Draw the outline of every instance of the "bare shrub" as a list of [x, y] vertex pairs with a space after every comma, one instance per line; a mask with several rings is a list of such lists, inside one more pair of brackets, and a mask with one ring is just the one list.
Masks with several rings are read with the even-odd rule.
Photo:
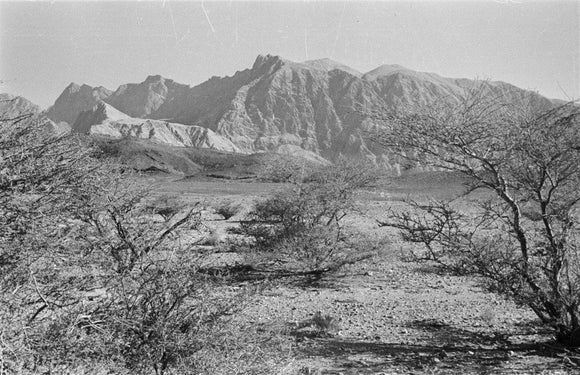
[[147, 206], [148, 210], [155, 214], [159, 215], [166, 221], [181, 211], [181, 209], [184, 205], [175, 197], [167, 195], [157, 196], [154, 200], [147, 202]]
[[[224, 355], [234, 346], [212, 346], [228, 326], [228, 322], [246, 303], [255, 289], [251, 286], [242, 287], [230, 281], [226, 274], [210, 274], [203, 269], [203, 254], [195, 252], [187, 241], [189, 232], [196, 231], [200, 222], [200, 208], [196, 205], [172, 207], [170, 211], [152, 212], [147, 191], [131, 181], [133, 176], [123, 167], [110, 162], [77, 135], [52, 137], [37, 131], [43, 119], [23, 117], [0, 122], [0, 367], [3, 373], [73, 372], [79, 373], [92, 368], [111, 373], [169, 373], [195, 361], [199, 362], [213, 349], [217, 356]], [[247, 362], [258, 360], [245, 353]]]
[[[560, 342], [573, 346], [580, 345], [580, 240], [578, 224], [578, 204], [580, 194], [580, 111], [573, 103], [549, 109], [537, 109], [524, 97], [518, 104], [508, 100], [509, 96], [492, 98], [485, 83], [468, 92], [461, 103], [441, 103], [429, 108], [411, 108], [381, 116], [384, 125], [374, 137], [376, 141], [402, 156], [424, 164], [460, 173], [471, 181], [463, 201], [445, 202], [412, 203], [410, 212], [394, 213], [384, 224], [400, 229], [405, 240], [424, 244], [427, 251], [419, 258], [434, 260], [456, 272], [482, 276], [490, 290], [501, 293], [532, 309], [544, 324], [553, 327]], [[469, 193], [481, 189], [492, 192], [483, 198], [470, 199]], [[458, 205], [462, 202], [470, 203], [471, 209], [465, 210]]]
[[324, 314], [320, 311], [317, 311], [312, 317], [297, 323], [290, 323], [289, 325], [290, 333], [297, 336], [308, 336], [312, 337], [331, 336], [337, 333], [340, 329], [337, 319], [328, 314]]
[[318, 332], [325, 334], [331, 334], [336, 332], [340, 329], [338, 323], [335, 318], [327, 314], [323, 315], [319, 310], [311, 319], [312, 324]]
[[271, 252], [274, 258], [279, 258], [277, 262], [285, 264], [286, 269], [294, 272], [321, 273], [330, 271], [358, 258], [361, 254], [356, 251], [357, 245], [350, 242], [343, 232], [342, 221], [350, 212], [356, 209], [354, 199], [358, 189], [369, 186], [376, 178], [376, 174], [368, 165], [346, 161], [342, 159], [332, 166], [324, 167], [310, 173], [264, 200], [256, 203], [247, 220], [241, 223], [239, 232], [252, 237], [259, 250]]
[[241, 208], [242, 208], [241, 205], [234, 202], [230, 200], [224, 200], [219, 203], [215, 208], [216, 213], [224, 217], [225, 220], [228, 220], [240, 212]]
[[286, 182], [295, 183], [301, 181], [306, 176], [310, 175], [312, 171], [320, 167], [313, 163], [306, 160], [286, 155], [274, 155], [269, 157], [264, 161], [258, 174], [258, 178], [264, 181], [283, 183]]

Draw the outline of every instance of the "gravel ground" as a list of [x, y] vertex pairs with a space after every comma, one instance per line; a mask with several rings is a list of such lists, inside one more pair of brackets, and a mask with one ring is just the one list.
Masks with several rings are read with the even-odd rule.
[[[315, 285], [287, 286], [274, 289], [245, 312], [246, 319], [258, 325], [287, 327], [286, 334], [295, 340], [295, 356], [302, 374], [571, 374], [580, 373], [580, 352], [569, 352], [551, 343], [549, 333], [538, 326], [536, 318], [528, 309], [518, 308], [511, 302], [482, 290], [474, 279], [440, 274], [433, 265], [404, 262], [400, 256], [403, 245], [394, 235], [376, 227], [370, 217], [376, 217], [372, 213], [366, 217], [355, 217], [350, 224], [372, 236], [389, 236], [392, 240], [388, 241], [383, 253], [374, 258], [349, 267], [338, 274], [326, 277]], [[336, 324], [329, 332], [321, 334], [307, 325], [318, 312], [323, 316], [331, 316]], [[381, 210], [381, 204], [375, 204], [374, 209]]]
[[[527, 308], [518, 308], [511, 302], [482, 290], [474, 279], [440, 274], [433, 265], [404, 262], [400, 259], [407, 245], [401, 242], [395, 232], [377, 226], [375, 220], [383, 215], [387, 209], [397, 209], [404, 198], [425, 196], [443, 198], [456, 195], [459, 184], [446, 178], [435, 188], [432, 176], [424, 182], [416, 177], [394, 180], [383, 188], [361, 193], [361, 214], [350, 218], [347, 224], [352, 230], [366, 234], [370, 238], [386, 238], [382, 253], [374, 258], [346, 268], [338, 274], [326, 276], [317, 284], [283, 286], [269, 290], [266, 295], [257, 297], [254, 304], [238, 317], [241, 325], [251, 324], [262, 330], [273, 330], [292, 340], [294, 361], [286, 374], [449, 374], [580, 374], [580, 352], [568, 351], [554, 344], [549, 333], [540, 327], [534, 315]], [[281, 187], [273, 184], [219, 184], [221, 190], [216, 193], [216, 183], [208, 183], [200, 187], [197, 183], [177, 181], [178, 186], [163, 184], [163, 193], [181, 192], [179, 196], [184, 200], [201, 201], [212, 206], [224, 200], [240, 203], [242, 208], [240, 215], [251, 206], [251, 202]], [[317, 314], [332, 317], [333, 324], [327, 332], [319, 333], [309, 324]], [[227, 227], [234, 225], [235, 217], [228, 222], [211, 217], [205, 217], [209, 230], [224, 234]]]

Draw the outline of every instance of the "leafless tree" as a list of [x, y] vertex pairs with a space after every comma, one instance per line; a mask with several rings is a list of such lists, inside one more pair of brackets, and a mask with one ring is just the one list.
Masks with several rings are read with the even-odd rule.
[[[492, 96], [488, 83], [482, 83], [467, 92], [460, 102], [449, 103], [444, 101], [429, 107], [413, 107], [372, 115], [380, 125], [372, 137], [375, 141], [404, 158], [464, 176], [468, 182], [465, 199], [452, 202], [414, 202], [408, 212], [392, 213], [391, 217], [380, 224], [399, 228], [405, 240], [425, 244], [427, 251], [424, 256], [460, 273], [483, 276], [489, 288], [508, 296], [531, 308], [544, 324], [554, 327], [558, 341], [571, 346], [580, 346], [580, 247], [578, 205], [580, 198], [580, 109], [573, 103], [550, 108], [538, 108], [536, 104], [526, 100], [507, 100], [508, 95]], [[492, 194], [479, 193], [482, 189]], [[464, 202], [472, 205], [467, 210]]]
[[187, 360], [211, 343], [213, 331], [223, 326], [224, 319], [242, 306], [248, 288], [232, 288], [225, 278], [200, 272], [202, 266], [201, 255], [193, 251], [186, 240], [188, 231], [195, 231], [199, 222], [199, 208], [195, 205], [158, 213], [150, 209], [146, 190], [131, 182], [133, 177], [127, 168], [97, 156], [98, 150], [92, 147], [88, 140], [76, 135], [54, 136], [41, 130], [45, 120], [40, 116], [22, 116], [1, 119], [0, 126], [0, 373], [51, 371], [73, 371], [82, 364], [111, 365], [114, 372], [128, 371], [161, 374]]

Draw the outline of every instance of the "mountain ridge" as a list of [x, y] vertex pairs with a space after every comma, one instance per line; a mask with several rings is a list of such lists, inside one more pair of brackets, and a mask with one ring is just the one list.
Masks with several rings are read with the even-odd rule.
[[328, 71], [334, 70], [336, 69], [344, 71], [358, 77], [362, 77], [363, 73], [355, 69], [341, 63], [333, 60], [329, 58], [321, 58], [323, 59], [310, 60], [304, 61], [303, 64], [309, 65], [314, 67]]
[[[91, 108], [100, 100], [132, 118], [165, 121], [169, 123], [205, 128], [230, 141], [242, 152], [249, 153], [275, 150], [286, 147], [302, 149], [330, 160], [345, 154], [367, 159], [391, 169], [394, 164], [387, 152], [368, 142], [364, 136], [365, 131], [373, 127], [373, 120], [363, 114], [410, 105], [429, 105], [440, 100], [458, 100], [461, 94], [476, 84], [474, 80], [442, 77], [434, 73], [417, 72], [399, 65], [383, 65], [363, 74], [341, 63], [328, 59], [310, 60], [298, 63], [274, 55], [259, 55], [250, 68], [235, 73], [231, 76], [211, 78], [195, 86], [186, 85], [158, 75], [150, 75], [142, 82], [121, 85], [115, 92], [102, 88], [92, 88], [88, 85], [67, 87], [49, 111], [55, 121], [65, 119], [56, 115], [63, 113], [69, 119]], [[518, 101], [529, 95], [540, 105], [550, 105], [550, 101], [535, 93], [523, 90], [504, 82], [483, 82], [490, 95], [506, 95], [511, 100]]]

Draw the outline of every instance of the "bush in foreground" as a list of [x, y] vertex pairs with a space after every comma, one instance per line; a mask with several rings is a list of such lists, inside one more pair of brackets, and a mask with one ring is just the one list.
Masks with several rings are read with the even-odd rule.
[[[203, 269], [203, 254], [196, 253], [186, 241], [188, 232], [197, 230], [200, 222], [200, 210], [197, 205], [153, 211], [147, 202], [148, 192], [131, 183], [132, 175], [123, 167], [106, 160], [82, 138], [73, 135], [51, 136], [38, 131], [44, 121], [40, 118], [24, 116], [0, 120], [0, 373], [70, 372], [79, 373], [113, 372], [118, 373], [174, 373], [185, 369], [199, 373], [232, 373], [222, 369], [237, 362], [226, 357], [242, 355], [246, 366], [238, 362], [237, 373], [260, 373], [261, 369], [273, 367], [257, 358], [258, 352], [238, 351], [243, 345], [226, 331], [234, 329], [228, 321], [250, 300], [255, 287], [237, 285], [224, 276], [207, 274]], [[255, 336], [252, 348], [269, 338]]]
[[[374, 137], [377, 142], [413, 161], [462, 174], [471, 182], [466, 193], [470, 210], [458, 208], [458, 201], [444, 202], [413, 203], [410, 212], [394, 213], [389, 221], [382, 223], [400, 229], [405, 240], [424, 244], [426, 251], [421, 258], [433, 260], [454, 271], [483, 277], [489, 289], [507, 296], [532, 309], [542, 322], [555, 330], [558, 341], [566, 345], [580, 346], [580, 229], [579, 225], [580, 177], [580, 109], [573, 103], [553, 108], [536, 109], [533, 102], [523, 98], [516, 104], [507, 97], [491, 97], [485, 82], [466, 93], [461, 103], [440, 103], [429, 108], [411, 108], [382, 116], [383, 126]], [[469, 193], [482, 189], [491, 193], [484, 198], [470, 199]]]

